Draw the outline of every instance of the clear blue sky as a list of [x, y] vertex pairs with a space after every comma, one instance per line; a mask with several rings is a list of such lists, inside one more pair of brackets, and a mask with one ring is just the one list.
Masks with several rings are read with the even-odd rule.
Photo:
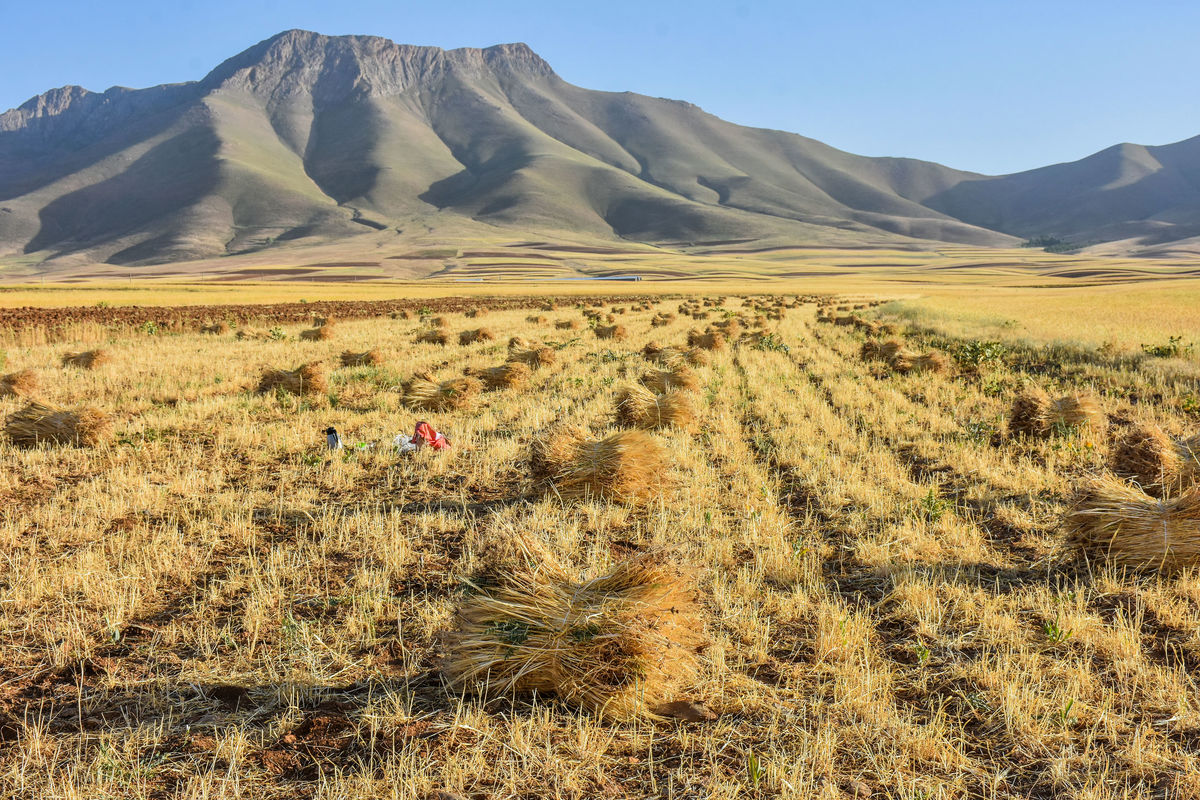
[[629, 91], [687, 100], [733, 122], [794, 131], [860, 154], [909, 156], [988, 173], [1009, 172], [1077, 158], [1121, 141], [1160, 145], [1200, 134], [1200, 109], [1194, 83], [1200, 72], [1200, 1], [1014, 0], [785, 2], [610, 0], [585, 4], [544, 0], [341, 0], [337, 2], [306, 0], [0, 0], [0, 111], [50, 88], [74, 83], [99, 91], [114, 85], [138, 87], [200, 78], [220, 61], [286, 28], [303, 28], [329, 34], [374, 34], [401, 42], [447, 48], [524, 41], [545, 57], [563, 78], [586, 88]]

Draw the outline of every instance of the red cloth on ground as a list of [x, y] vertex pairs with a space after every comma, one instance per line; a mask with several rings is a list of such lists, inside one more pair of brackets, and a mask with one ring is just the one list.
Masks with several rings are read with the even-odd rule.
[[429, 423], [423, 421], [417, 423], [412, 441], [418, 448], [424, 446], [429, 446], [436, 450], [445, 449], [449, 447], [449, 443], [443, 434], [437, 432]]

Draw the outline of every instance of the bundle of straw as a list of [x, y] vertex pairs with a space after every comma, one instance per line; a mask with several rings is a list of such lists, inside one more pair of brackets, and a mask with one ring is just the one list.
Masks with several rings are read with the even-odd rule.
[[882, 358], [882, 347], [881, 343], [874, 339], [867, 339], [862, 345], [860, 349], [860, 358], [865, 361], [877, 360]]
[[652, 391], [661, 394], [677, 389], [693, 390], [699, 387], [699, 379], [695, 372], [686, 365], [678, 363], [671, 368], [664, 370], [654, 370], [645, 374], [639, 379], [640, 383]]
[[450, 333], [444, 328], [436, 328], [422, 331], [415, 338], [415, 343], [426, 343], [440, 345], [446, 345], [449, 340]]
[[671, 324], [675, 319], [675, 315], [667, 312], [660, 312], [651, 317], [651, 327], [661, 327]]
[[539, 345], [531, 347], [523, 345], [510, 345], [506, 361], [510, 363], [522, 363], [535, 370], [543, 366], [548, 366], [554, 364], [557, 357], [555, 351], [547, 346]]
[[621, 426], [648, 429], [655, 429], [674, 426], [684, 430], [690, 430], [695, 427], [696, 417], [690, 394], [679, 391], [673, 391], [660, 395], [640, 385], [627, 385], [618, 392], [616, 400], [616, 423]]
[[[718, 331], [709, 331], [702, 333], [695, 330], [690, 330], [687, 335], [687, 343], [689, 347], [694, 347], [710, 351], [723, 350], [726, 345], [726, 340], [724, 335]], [[731, 328], [726, 328], [730, 335], [736, 335], [736, 332]]]
[[265, 340], [270, 338], [270, 334], [265, 331], [247, 328], [237, 330], [235, 337], [238, 341], [253, 340]]
[[1185, 488], [1200, 480], [1200, 435], [1186, 441], [1175, 440], [1155, 424], [1140, 423], [1129, 427], [1113, 444], [1110, 459], [1111, 470], [1121, 477], [1133, 480], [1148, 494], [1159, 496], [1164, 492]]
[[542, 487], [568, 499], [589, 498], [635, 503], [644, 501], [660, 493], [663, 488], [666, 463], [662, 448], [654, 438], [639, 430], [623, 431], [595, 440], [582, 428], [562, 427], [535, 438], [530, 450], [530, 469], [534, 478]]
[[596, 326], [594, 330], [596, 338], [602, 339], [622, 340], [626, 338], [627, 332], [623, 326], [619, 325], [613, 325], [609, 326]]
[[319, 362], [311, 362], [302, 365], [294, 370], [267, 369], [263, 374], [257, 388], [258, 392], [264, 394], [280, 390], [299, 395], [307, 395], [322, 394], [328, 391], [328, 380], [325, 366]]
[[525, 321], [532, 324], [544, 324], [549, 320], [543, 315], [528, 315]]
[[222, 321], [213, 324], [201, 326], [200, 331], [201, 333], [206, 334], [223, 335], [229, 333], [230, 327], [227, 323]]
[[546, 558], [528, 559], [529, 567], [501, 569], [469, 583], [475, 589], [457, 610], [455, 629], [446, 636], [443, 675], [455, 690], [489, 696], [534, 692], [548, 694], [613, 720], [658, 717], [657, 710], [695, 679], [698, 669], [697, 655], [706, 644], [692, 573], [670, 563], [660, 552], [651, 552], [619, 564], [610, 574], [581, 583], [573, 580], [561, 566]]
[[665, 347], [658, 342], [652, 340], [645, 345], [642, 350], [642, 354], [645, 359], [653, 362], [658, 360], [663, 357], [664, 353], [674, 352], [678, 352], [676, 348], [669, 347]]
[[429, 321], [430, 325], [434, 328], [445, 328], [449, 325], [447, 318], [442, 316], [431, 317]]
[[865, 331], [870, 335], [878, 335], [880, 327], [878, 323], [859, 317], [853, 317], [853, 326], [859, 330]]
[[462, 377], [439, 382], [429, 372], [421, 372], [402, 384], [403, 404], [411, 409], [441, 412], [460, 409], [469, 406], [483, 390], [483, 382], [473, 377]]
[[8, 416], [4, 431], [15, 445], [25, 447], [35, 446], [40, 442], [86, 446], [94, 446], [109, 439], [112, 434], [112, 420], [104, 411], [88, 407], [73, 411], [55, 408], [38, 402], [32, 402], [28, 406]]
[[1121, 565], [1176, 570], [1200, 564], [1200, 487], [1193, 487], [1174, 498], [1157, 500], [1138, 488], [1112, 476], [1105, 476], [1097, 479], [1080, 491], [1064, 522], [1070, 543], [1086, 555], [1104, 558]]
[[70, 366], [88, 369], [95, 369], [108, 363], [112, 360], [110, 352], [102, 347], [88, 351], [82, 352], [70, 352], [63, 355], [61, 359], [63, 366]]
[[1010, 413], [1009, 428], [1011, 433], [1043, 438], [1081, 428], [1098, 428], [1103, 425], [1104, 416], [1098, 401], [1090, 395], [1072, 394], [1053, 400], [1042, 388], [1034, 386], [1027, 389], [1015, 399]]
[[478, 307], [475, 308], [470, 308], [464, 312], [464, 317], [473, 319], [486, 315], [486, 309]]
[[394, 311], [390, 315], [392, 319], [399, 319], [406, 320], [410, 318], [410, 315], [408, 311], [403, 309]]
[[12, 396], [27, 397], [36, 392], [39, 382], [37, 373], [32, 370], [24, 370], [0, 376], [0, 397]]
[[488, 328], [480, 328], [476, 329], [463, 331], [459, 335], [459, 344], [465, 346], [480, 341], [489, 341], [494, 340], [495, 336]]
[[891, 363], [896, 371], [903, 373], [916, 372], [928, 372], [938, 374], [944, 374], [950, 372], [952, 367], [952, 361], [942, 353], [937, 351], [931, 351], [927, 353], [903, 359], [899, 358], [893, 359]]
[[466, 375], [480, 379], [487, 390], [510, 389], [522, 388], [530, 379], [532, 372], [530, 367], [522, 362], [510, 362], [496, 367], [475, 369], [467, 369]]
[[332, 338], [333, 332], [333, 328], [330, 322], [315, 328], [301, 331], [299, 338], [306, 341], [324, 341]]
[[343, 366], [352, 367], [378, 366], [382, 364], [384, 360], [381, 352], [377, 349], [373, 349], [363, 352], [344, 351], [341, 355], [341, 362]]
[[574, 319], [567, 319], [563, 320], [555, 321], [555, 328], [562, 330], [578, 330], [582, 327], [582, 323], [578, 320]]

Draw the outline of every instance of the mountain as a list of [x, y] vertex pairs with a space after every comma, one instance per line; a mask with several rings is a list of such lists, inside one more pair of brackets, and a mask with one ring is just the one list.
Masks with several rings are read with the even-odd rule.
[[1122, 146], [1075, 163], [993, 178], [912, 159], [858, 157], [796, 134], [731, 125], [685, 102], [582, 89], [564, 81], [523, 43], [452, 50], [401, 45], [379, 37], [322, 35], [292, 29], [260, 43], [220, 65], [200, 81], [138, 90], [114, 88], [99, 94], [77, 87], [56, 88], [0, 115], [0, 258], [137, 265], [251, 252], [285, 243], [314, 244], [417, 230], [489, 230], [669, 244], [737, 240], [795, 244], [932, 247], [941, 242], [1010, 247], [1028, 236], [1047, 234], [1090, 240], [1145, 238], [1158, 242], [1200, 234], [1195, 176], [1200, 169], [1198, 140], [1160, 148]]
[[1141, 249], [1200, 236], [1200, 136], [1174, 144], [1152, 147], [1126, 143], [1114, 146], [1075, 162], [1060, 164], [1004, 176], [971, 178], [927, 199], [925, 204], [965, 222], [1024, 238], [1053, 237], [1079, 244], [1120, 241]]

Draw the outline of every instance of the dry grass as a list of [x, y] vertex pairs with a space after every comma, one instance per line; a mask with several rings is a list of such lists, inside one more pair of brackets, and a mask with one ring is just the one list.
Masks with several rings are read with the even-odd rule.
[[625, 385], [616, 395], [616, 421], [618, 425], [651, 430], [668, 427], [675, 427], [685, 430], [692, 430], [696, 424], [696, 415], [691, 395], [681, 391], [671, 391], [660, 395], [641, 385]]
[[607, 718], [622, 720], [657, 717], [656, 710], [679, 697], [698, 673], [697, 654], [704, 645], [703, 618], [691, 575], [658, 553], [648, 553], [617, 565], [610, 574], [584, 581], [574, 580], [564, 569], [540, 556], [532, 566], [513, 565], [469, 584], [475, 591], [458, 607], [454, 630], [447, 635], [443, 673], [454, 690], [489, 696], [536, 693], [554, 697]]
[[111, 439], [114, 426], [109, 415], [98, 409], [87, 407], [72, 411], [57, 408], [37, 402], [33, 402], [7, 417], [4, 432], [12, 443], [21, 447], [34, 447], [40, 444], [66, 444], [87, 447], [95, 446]]
[[0, 398], [12, 396], [19, 397], [31, 397], [38, 389], [40, 381], [37, 373], [29, 369], [0, 376]]
[[659, 495], [664, 488], [666, 461], [665, 453], [657, 440], [640, 430], [624, 431], [597, 438], [579, 427], [563, 427], [538, 435], [531, 445], [529, 461], [531, 474], [540, 486], [565, 500], [591, 499], [635, 503], [645, 502]]
[[1095, 480], [1080, 492], [1064, 523], [1071, 545], [1087, 556], [1125, 566], [1160, 569], [1170, 571], [1188, 568], [1200, 564], [1200, 488], [1194, 487], [1173, 498], [1155, 499], [1135, 486], [1113, 477], [1103, 477]]
[[423, 372], [415, 375], [402, 385], [402, 401], [406, 407], [416, 410], [443, 412], [471, 407], [477, 400], [479, 395], [483, 390], [483, 383], [478, 379], [470, 376], [439, 381], [430, 373]]
[[297, 395], [319, 395], [328, 392], [329, 387], [327, 367], [319, 362], [309, 362], [293, 370], [269, 369], [264, 371], [257, 386], [257, 393], [264, 394], [281, 391]]
[[70, 366], [85, 369], [96, 369], [110, 363], [113, 359], [111, 353], [107, 349], [98, 348], [92, 350], [77, 352], [69, 352], [61, 356], [61, 362], [64, 367]]
[[372, 349], [361, 352], [356, 352], [348, 350], [343, 352], [340, 357], [342, 365], [348, 367], [362, 367], [379, 366], [384, 363], [384, 358], [382, 353], [377, 349]]

